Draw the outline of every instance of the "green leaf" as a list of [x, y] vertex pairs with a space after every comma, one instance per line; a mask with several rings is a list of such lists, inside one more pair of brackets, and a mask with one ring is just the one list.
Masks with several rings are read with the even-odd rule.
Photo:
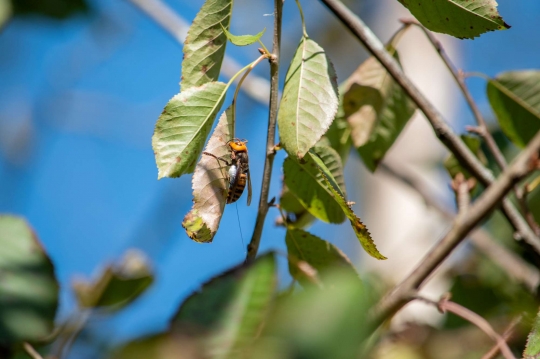
[[296, 228], [304, 228], [310, 226], [316, 219], [300, 202], [294, 193], [293, 194], [283, 182], [283, 185], [279, 203], [281, 208], [286, 212], [287, 218], [287, 222], [283, 225], [290, 225]]
[[183, 49], [184, 57], [182, 64], [182, 69], [181, 92], [193, 87], [197, 87], [210, 82], [217, 81], [219, 76], [221, 66], [225, 53], [227, 38], [223, 31], [222, 26], [229, 28], [232, 11], [233, 0], [206, 0], [204, 4], [191, 25], [186, 38]]
[[249, 348], [264, 324], [274, 299], [277, 282], [275, 256], [271, 253], [260, 257], [249, 266], [241, 265], [207, 282], [200, 291], [193, 294], [184, 302], [171, 322], [171, 330], [178, 333], [189, 333], [202, 339], [201, 347], [205, 349], [207, 357], [215, 359], [230, 358], [237, 358]]
[[38, 1], [20, 0], [4, 0], [1, 2], [11, 2], [13, 8], [13, 12], [15, 16], [24, 15], [35, 15], [33, 14], [59, 19], [65, 19], [72, 16], [89, 11], [89, 7], [86, 0], [42, 0]]
[[153, 147], [158, 168], [158, 179], [165, 177], [178, 177], [184, 174], [193, 172], [197, 160], [201, 152], [214, 120], [223, 103], [228, 85], [220, 82], [213, 82], [194, 88], [190, 88], [173, 97], [168, 103], [157, 121], [152, 141]]
[[[347, 82], [348, 87], [343, 97], [343, 105], [344, 115], [347, 119], [351, 129], [352, 142], [357, 149], [366, 166], [370, 171], [374, 172], [405, 126], [414, 113], [416, 108], [414, 104], [401, 88], [374, 57], [369, 57], [351, 76]], [[399, 63], [397, 51], [390, 47], [389, 51], [394, 52], [394, 56]]]
[[245, 46], [250, 45], [258, 41], [266, 31], [266, 27], [260, 32], [255, 35], [241, 35], [237, 36], [230, 33], [226, 28], [222, 26], [222, 30], [223, 30], [228, 40], [232, 43], [237, 46]]
[[338, 108], [336, 116], [328, 130], [323, 137], [328, 139], [330, 147], [331, 147], [338, 152], [344, 166], [348, 157], [352, 143], [351, 134], [351, 129], [345, 116], [343, 101], [343, 95], [348, 84], [343, 84], [339, 86], [339, 93]]
[[[463, 167], [454, 155], [450, 154], [443, 164], [452, 179], [459, 173], [462, 173], [467, 179], [473, 177], [467, 169]], [[483, 164], [487, 163], [487, 160], [481, 150], [481, 140], [477, 136], [471, 135], [461, 135], [460, 137], [470, 150], [480, 159]]]
[[471, 39], [489, 31], [501, 30], [510, 28], [510, 26], [503, 21], [497, 10], [497, 1], [491, 0], [397, 0], [402, 4], [409, 9], [412, 14], [427, 28], [432, 31], [448, 34], [461, 39], [466, 38]]
[[58, 303], [58, 284], [54, 274], [54, 267], [35, 235], [24, 219], [14, 216], [0, 215], [0, 300], [0, 347], [7, 347], [27, 341], [33, 342], [42, 340], [53, 332], [54, 321]]
[[525, 349], [523, 353], [524, 359], [536, 359], [540, 358], [540, 312], [539, 312], [533, 324], [531, 332], [529, 333]]
[[[306, 262], [323, 275], [331, 268], [340, 267], [344, 270], [356, 274], [356, 272], [350, 261], [342, 251], [332, 244], [308, 232], [299, 229], [289, 228], [286, 234], [286, 243], [289, 256], [291, 256], [296, 260], [301, 260]], [[299, 281], [300, 283], [304, 283], [304, 275], [299, 270], [297, 266], [289, 260], [289, 271], [292, 277]]]
[[374, 242], [367, 228], [360, 219], [354, 212], [337, 185], [324, 171], [320, 170], [324, 183], [329, 191], [331, 192], [338, 203], [349, 220], [356, 235], [365, 251], [374, 258], [381, 260], [388, 259], [378, 251]]
[[497, 116], [500, 126], [503, 131], [513, 143], [520, 147], [525, 147], [540, 128], [540, 71], [531, 70], [527, 71], [514, 71], [501, 74], [494, 79], [489, 81], [487, 87], [487, 92], [490, 103]]
[[[194, 206], [183, 220], [182, 225], [190, 238], [197, 242], [201, 242], [206, 243], [211, 242], [218, 229], [226, 202], [228, 190], [228, 176], [223, 164], [219, 162], [216, 158], [207, 155], [203, 155], [196, 168], [192, 179], [193, 197]], [[227, 143], [232, 137], [234, 129], [233, 109], [230, 106], [222, 115], [204, 151], [225, 159], [230, 160], [230, 151]]]
[[370, 310], [377, 300], [378, 293], [359, 280], [357, 275], [348, 270], [334, 269], [328, 273], [328, 282], [333, 284], [321, 290], [314, 286], [309, 286], [294, 295], [283, 297], [270, 317], [266, 329], [261, 333], [261, 337], [255, 351], [249, 358], [265, 359], [282, 358], [337, 359], [366, 358], [373, 357], [369, 355], [363, 355], [368, 337], [373, 334], [375, 327], [369, 316]]
[[88, 308], [105, 308], [109, 310], [117, 310], [124, 307], [139, 297], [153, 283], [153, 276], [146, 259], [141, 253], [134, 251], [129, 251], [125, 256], [121, 263], [117, 266], [109, 265], [98, 278], [93, 283], [83, 280], [79, 280], [74, 283], [74, 290], [80, 306]]
[[323, 221], [331, 223], [340, 223], [344, 221], [345, 217], [343, 212], [331, 193], [324, 184], [323, 179], [319, 171], [319, 166], [314, 161], [315, 158], [322, 157], [321, 163], [328, 176], [336, 179], [340, 185], [344, 188], [343, 175], [343, 170], [340, 158], [336, 151], [329, 147], [318, 146], [314, 148], [314, 152], [308, 152], [302, 163], [295, 160], [290, 156], [285, 159], [283, 167], [285, 184], [303, 206], [315, 217]]
[[328, 129], [336, 114], [338, 102], [338, 92], [335, 72], [333, 66], [320, 46], [312, 40], [304, 37], [300, 42], [286, 75], [284, 88], [278, 114], [278, 124], [281, 144], [290, 156], [301, 159], [317, 142]]

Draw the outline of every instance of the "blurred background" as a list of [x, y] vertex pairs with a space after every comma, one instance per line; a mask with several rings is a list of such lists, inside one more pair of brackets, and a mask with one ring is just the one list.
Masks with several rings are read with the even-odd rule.
[[[92, 357], [96, 354], [84, 344], [85, 339], [106, 347], [138, 336], [162, 330], [179, 303], [208, 279], [243, 260], [255, 221], [264, 157], [268, 105], [240, 91], [237, 119], [237, 137], [248, 138], [254, 194], [252, 207], [246, 207], [244, 198], [238, 200], [239, 225], [235, 205], [227, 207], [219, 231], [211, 245], [190, 241], [180, 224], [191, 207], [191, 177], [158, 180], [151, 143], [154, 125], [166, 102], [179, 91], [182, 45], [131, 0], [0, 1], [0, 212], [18, 214], [28, 218], [54, 263], [61, 286], [61, 303], [58, 320], [67, 317], [76, 307], [70, 284], [77, 276], [90, 277], [106, 264], [119, 259], [128, 248], [140, 248], [151, 261], [157, 278], [151, 289], [129, 307], [114, 316], [93, 318], [71, 357]], [[317, 222], [309, 231], [339, 246], [360, 270], [376, 272], [390, 284], [400, 281], [447, 228], [447, 224], [427, 207], [415, 193], [384, 175], [367, 173], [356, 154], [352, 153], [346, 169], [346, 182], [349, 196], [387, 261], [378, 262], [364, 254], [349, 225], [336, 226]], [[475, 40], [460, 40], [436, 34], [458, 68], [494, 75], [502, 71], [538, 67], [540, 43], [530, 39], [537, 31], [540, 2], [501, 0], [498, 8], [511, 30], [488, 33]], [[459, 132], [474, 121], [452, 79], [420, 31], [412, 28], [399, 45], [404, 69]], [[450, 180], [439, 163], [448, 155], [422, 116], [417, 115], [404, 131], [384, 161], [400, 165], [427, 181], [442, 202], [453, 208]], [[326, 50], [336, 69], [340, 83], [369, 55], [319, 1], [303, 0], [308, 34]], [[412, 17], [396, 0], [361, 1], [347, 0], [346, 4], [364, 19], [384, 42], [400, 27], [399, 18]], [[235, 0], [231, 29], [232, 34], [253, 34], [268, 28], [262, 42], [271, 47], [273, 1]], [[294, 1], [287, 0], [284, 7], [281, 78], [301, 36], [300, 19]], [[269, 211], [260, 251], [277, 248], [285, 251], [283, 229], [272, 225], [278, 213]], [[165, 5], [189, 24], [203, 4], [203, 0], [166, 0]], [[442, 316], [419, 305], [408, 308], [397, 322], [441, 323]], [[494, 119], [485, 95], [485, 81], [476, 77], [466, 80], [486, 119]], [[237, 48], [229, 44], [226, 55], [243, 66], [258, 57], [256, 46]], [[276, 157], [270, 196], [280, 196], [282, 150]], [[444, 277], [431, 282], [426, 292], [436, 297], [453, 285]], [[269, 66], [261, 62], [253, 74], [267, 79]], [[285, 264], [280, 269], [283, 286], [290, 281]], [[511, 233], [500, 229], [501, 240], [511, 241]], [[452, 260], [459, 261], [468, 253], [466, 247]], [[267, 89], [261, 84], [262, 99]]]

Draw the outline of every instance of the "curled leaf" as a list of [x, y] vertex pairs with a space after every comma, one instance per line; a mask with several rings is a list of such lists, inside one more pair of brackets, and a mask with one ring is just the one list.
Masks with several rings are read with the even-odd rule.
[[181, 90], [184, 91], [192, 87], [197, 87], [212, 81], [217, 81], [219, 76], [221, 66], [225, 53], [227, 39], [223, 31], [222, 26], [228, 27], [231, 20], [233, 0], [206, 0], [190, 27], [184, 45], [183, 50], [184, 56], [182, 64], [182, 71]]
[[[350, 126], [352, 140], [367, 168], [373, 172], [382, 160], [414, 113], [416, 108], [413, 103], [403, 90], [389, 75], [386, 70], [374, 57], [369, 57], [351, 76], [347, 82], [347, 89], [343, 96], [343, 103], [344, 115]], [[389, 45], [389, 51], [394, 52], [394, 56], [399, 63], [397, 51]]]
[[184, 174], [193, 172], [198, 158], [201, 152], [214, 120], [224, 100], [227, 88], [226, 84], [219, 82], [213, 82], [197, 87], [192, 87], [174, 96], [168, 103], [158, 119], [152, 139], [152, 143], [158, 168], [158, 179], [165, 177], [178, 177]]
[[337, 80], [333, 66], [322, 48], [313, 40], [303, 37], [297, 49], [286, 75], [284, 88], [278, 114], [278, 124], [281, 143], [289, 155], [301, 160], [305, 155], [317, 142], [328, 129], [337, 112], [338, 96]]
[[[344, 188], [343, 175], [343, 170], [340, 158], [336, 151], [329, 147], [321, 146], [317, 146], [305, 156], [302, 162], [294, 160], [291, 156], [287, 157], [283, 165], [284, 175], [284, 181], [289, 190], [294, 194], [303, 207], [307, 209], [312, 215], [321, 220], [330, 223], [340, 223], [344, 221], [345, 217], [342, 210], [324, 184], [319, 168], [323, 168], [329, 177], [335, 178]], [[315, 157], [320, 161], [320, 166], [313, 161]]]
[[[194, 206], [185, 217], [182, 224], [190, 238], [197, 242], [211, 242], [219, 226], [226, 202], [228, 183], [227, 175], [225, 171], [224, 164], [219, 162], [216, 158], [208, 155], [203, 155], [197, 165], [192, 179], [193, 197]], [[204, 151], [210, 153], [218, 157], [223, 157], [230, 161], [230, 152], [227, 142], [232, 138], [233, 130], [233, 110], [230, 106], [222, 115]]]
[[258, 41], [266, 31], [266, 27], [260, 32], [255, 35], [241, 35], [237, 36], [230, 33], [226, 28], [222, 26], [222, 29], [230, 42], [237, 46], [245, 46], [250, 45]]
[[117, 265], [109, 265], [105, 269], [95, 281], [91, 282], [80, 280], [75, 281], [73, 285], [76, 296], [80, 306], [88, 308], [104, 308], [110, 310], [117, 310], [122, 308], [136, 299], [153, 283], [153, 275], [147, 260], [145, 256], [140, 252], [132, 250], [127, 252], [122, 261]]
[[[348, 203], [336, 182], [321, 169], [320, 172], [327, 189], [332, 193], [337, 203], [338, 203], [349, 220], [354, 231], [362, 246], [367, 253], [376, 259], [383, 260], [387, 258], [378, 251], [374, 242], [367, 228], [353, 211], [350, 204]], [[323, 165], [322, 161], [319, 159], [315, 159], [319, 166]]]

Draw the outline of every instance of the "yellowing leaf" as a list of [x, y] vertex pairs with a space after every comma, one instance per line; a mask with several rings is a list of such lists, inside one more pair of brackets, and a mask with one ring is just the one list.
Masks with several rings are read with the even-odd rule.
[[[211, 242], [216, 233], [225, 207], [227, 195], [228, 181], [226, 170], [224, 164], [213, 157], [203, 154], [199, 162], [196, 167], [192, 180], [193, 198], [194, 205], [190, 212], [186, 215], [182, 224], [190, 238], [197, 242]], [[222, 115], [204, 151], [210, 153], [218, 157], [223, 157], [230, 161], [230, 152], [227, 142], [232, 138], [233, 128], [233, 118], [232, 109], [230, 106]]]

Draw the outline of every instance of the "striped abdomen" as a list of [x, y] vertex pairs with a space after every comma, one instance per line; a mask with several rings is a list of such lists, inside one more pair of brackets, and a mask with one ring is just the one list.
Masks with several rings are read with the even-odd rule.
[[239, 172], [237, 176], [235, 176], [234, 180], [231, 180], [231, 186], [228, 193], [227, 200], [227, 204], [229, 204], [235, 202], [239, 199], [243, 192], [246, 185], [247, 179], [247, 174], [240, 171]]

